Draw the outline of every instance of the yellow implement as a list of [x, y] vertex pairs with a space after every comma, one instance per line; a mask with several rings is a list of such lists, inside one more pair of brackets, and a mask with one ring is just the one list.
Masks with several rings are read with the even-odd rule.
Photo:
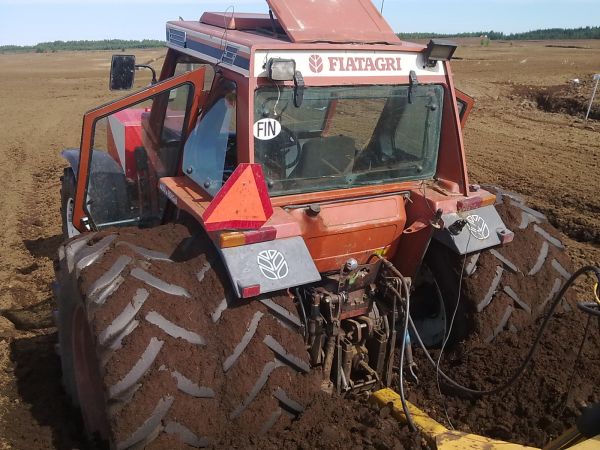
[[[408, 402], [407, 403], [415, 425], [432, 447], [439, 450], [539, 450], [538, 448], [532, 447], [496, 440], [477, 435], [448, 429], [433, 419], [417, 407]], [[406, 418], [403, 411], [400, 396], [393, 390], [386, 388], [373, 393], [372, 400], [381, 407], [387, 406], [392, 408], [392, 416], [401, 422], [406, 423]], [[579, 450], [600, 450], [600, 436], [596, 436], [569, 448]], [[545, 448], [568, 448], [562, 446]]]
[[570, 450], [596, 450], [600, 449], [600, 435], [597, 436], [589, 439], [585, 441], [571, 447], [570, 446]]

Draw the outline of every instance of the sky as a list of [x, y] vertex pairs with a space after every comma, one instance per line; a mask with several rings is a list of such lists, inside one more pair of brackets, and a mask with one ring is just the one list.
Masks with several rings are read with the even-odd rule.
[[[232, 4], [238, 12], [268, 12], [266, 2], [254, 0], [227, 0], [221, 1], [181, 0], [0, 0], [0, 45], [29, 45], [41, 42], [58, 40], [103, 39], [165, 39], [165, 22], [182, 16], [186, 20], [197, 20], [203, 11], [222, 11]], [[593, 26], [600, 26], [600, 0], [427, 0], [426, 9], [419, 11], [419, 0], [384, 0], [384, 16], [396, 32], [414, 32], [421, 31], [445, 33], [494, 30], [508, 33], [526, 31], [543, 28]], [[373, 0], [379, 9], [383, 0]]]

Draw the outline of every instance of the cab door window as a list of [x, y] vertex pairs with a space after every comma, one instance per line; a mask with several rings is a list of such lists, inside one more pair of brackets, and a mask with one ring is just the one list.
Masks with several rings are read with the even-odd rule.
[[201, 69], [205, 69], [205, 74], [203, 91], [209, 92], [214, 78], [214, 69], [211, 65], [202, 63], [195, 59], [193, 59], [187, 56], [183, 56], [178, 59], [175, 69], [174, 76], [178, 76], [184, 74], [188, 72], [195, 71]]
[[191, 84], [186, 83], [97, 119], [94, 124], [90, 166], [85, 201], [85, 207], [92, 221], [97, 229], [118, 225], [133, 224], [152, 225], [160, 222], [166, 203], [166, 198], [158, 193], [158, 178], [166, 176], [175, 176], [178, 171], [179, 157], [187, 122], [187, 114], [194, 90]]

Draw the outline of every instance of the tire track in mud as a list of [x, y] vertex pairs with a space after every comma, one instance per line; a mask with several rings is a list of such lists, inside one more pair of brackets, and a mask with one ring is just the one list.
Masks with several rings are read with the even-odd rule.
[[[0, 448], [68, 448], [79, 447], [77, 426], [60, 387], [59, 361], [54, 351], [56, 336], [51, 313], [55, 308], [50, 287], [54, 277], [53, 262], [61, 237], [59, 190], [62, 168], [66, 165], [60, 156], [61, 149], [79, 146], [82, 115], [88, 109], [116, 97], [106, 90], [107, 68], [94, 61], [100, 56], [102, 61], [110, 61], [110, 52], [0, 55], [0, 75], [2, 82], [0, 93], [0, 189], [2, 195], [0, 210], [0, 430]], [[145, 60], [161, 52], [140, 52]]]
[[[58, 417], [65, 415], [65, 407], [55, 403], [61, 400], [60, 385], [54, 380], [60, 375], [53, 346], [55, 338], [51, 313], [54, 309], [50, 289], [53, 273], [52, 259], [60, 239], [60, 225], [58, 207], [58, 176], [62, 163], [57, 153], [67, 141], [77, 140], [77, 129], [80, 119], [69, 105], [42, 95], [39, 91], [26, 89], [28, 83], [43, 83], [43, 76], [26, 78], [27, 82], [22, 81], [23, 73], [15, 68], [16, 73], [3, 76], [2, 107], [0, 119], [4, 125], [1, 139], [7, 144], [0, 149], [3, 163], [0, 167], [0, 191], [4, 193], [0, 209], [0, 250], [3, 256], [0, 271], [0, 309], [4, 311], [2, 319], [7, 328], [6, 333], [11, 339], [0, 342], [3, 371], [0, 375], [0, 405], [4, 432], [0, 439], [2, 444], [12, 448], [54, 448], [53, 421], [39, 406], [42, 400], [55, 405]], [[26, 106], [27, 114], [15, 110], [16, 105]], [[15, 330], [11, 323], [6, 323], [6, 317], [10, 318], [19, 329]], [[15, 429], [16, 420], [22, 425]]]

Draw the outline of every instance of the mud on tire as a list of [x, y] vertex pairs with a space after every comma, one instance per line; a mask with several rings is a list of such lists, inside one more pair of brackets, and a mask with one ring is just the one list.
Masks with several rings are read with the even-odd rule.
[[80, 234], [73, 226], [71, 222], [73, 214], [74, 202], [76, 187], [75, 188], [76, 183], [75, 174], [71, 168], [65, 168], [61, 177], [61, 188], [60, 192], [61, 196], [61, 215], [63, 240], [66, 240], [74, 236]]
[[[238, 301], [228, 289], [223, 266], [204, 235], [192, 236], [182, 225], [167, 225], [147, 230], [125, 230], [84, 235], [69, 241], [61, 251], [60, 275], [61, 283], [78, 289], [61, 289], [59, 302], [64, 304], [63, 313], [80, 317], [83, 309], [91, 340], [84, 352], [90, 355], [98, 381], [81, 369], [77, 354], [82, 352], [82, 330], [74, 329], [62, 335], [73, 335], [75, 386], [66, 390], [79, 392], [84, 419], [90, 432], [95, 433], [116, 449], [205, 447], [222, 432], [230, 432], [232, 424], [239, 430], [262, 433], [285, 426], [300, 413], [319, 387], [318, 376], [310, 371], [302, 337], [299, 332], [300, 322], [291, 299], [284, 296], [264, 298], [248, 302]], [[99, 405], [89, 404], [90, 390], [101, 392]], [[78, 295], [77, 301], [71, 301], [75, 290]]]
[[[426, 260], [435, 273], [448, 306], [447, 313], [450, 318], [456, 304], [461, 271], [464, 265], [459, 309], [451, 338], [455, 341], [471, 336], [490, 343], [500, 334], [507, 331], [515, 332], [529, 324], [544, 311], [571, 274], [572, 264], [565, 250], [560, 233], [547, 220], [543, 214], [527, 206], [519, 195], [494, 186], [484, 186], [488, 190], [497, 195], [496, 208], [505, 224], [515, 234], [513, 242], [505, 246], [468, 255], [465, 260], [440, 244], [434, 242]], [[562, 309], [570, 310], [570, 293], [562, 303]]]

